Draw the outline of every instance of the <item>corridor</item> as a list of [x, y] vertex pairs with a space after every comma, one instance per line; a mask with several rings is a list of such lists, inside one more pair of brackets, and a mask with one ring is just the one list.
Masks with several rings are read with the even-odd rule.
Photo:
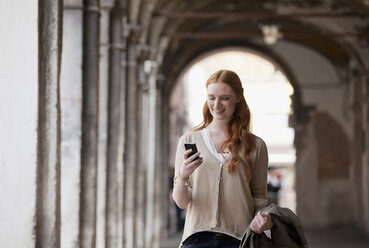
[[[171, 195], [175, 163], [175, 152], [179, 138], [186, 132], [203, 121], [203, 106], [209, 102], [205, 84], [208, 77], [218, 69], [234, 70], [239, 76], [250, 114], [244, 114], [249, 132], [262, 138], [267, 146], [269, 160], [265, 160], [263, 188], [268, 175], [268, 196], [293, 210], [300, 219], [311, 248], [369, 247], [369, 0], [363, 0], [226, 0], [5, 0], [0, 2], [0, 194], [0, 247], [75, 248], [152, 248], [177, 247], [179, 235], [173, 236], [173, 201]], [[242, 180], [242, 190], [250, 186]]]

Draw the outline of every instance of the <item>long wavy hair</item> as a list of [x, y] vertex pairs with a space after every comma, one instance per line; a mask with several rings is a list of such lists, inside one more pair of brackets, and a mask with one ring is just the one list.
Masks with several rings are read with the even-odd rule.
[[[228, 169], [229, 173], [235, 171], [238, 166], [244, 161], [247, 167], [248, 177], [250, 178], [252, 173], [253, 167], [250, 154], [255, 148], [255, 136], [250, 131], [250, 120], [251, 114], [243, 94], [243, 89], [241, 81], [237, 74], [235, 72], [228, 70], [219, 70], [210, 76], [206, 83], [206, 89], [211, 84], [220, 82], [229, 85], [236, 95], [236, 99], [240, 99], [236, 104], [232, 119], [227, 123], [227, 139], [221, 144], [221, 150], [224, 152], [226, 148], [231, 152], [232, 156]], [[193, 128], [193, 130], [200, 130], [207, 127], [211, 123], [213, 119], [206, 101], [203, 107], [203, 122], [199, 125]], [[239, 151], [244, 157], [240, 156]]]

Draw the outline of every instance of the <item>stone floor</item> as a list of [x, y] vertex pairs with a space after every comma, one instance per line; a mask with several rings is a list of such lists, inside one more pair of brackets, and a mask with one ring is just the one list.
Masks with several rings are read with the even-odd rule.
[[178, 232], [178, 233], [171, 235], [166, 239], [161, 242], [160, 247], [161, 248], [177, 248], [179, 245], [182, 234], [182, 232]]
[[[355, 230], [351, 228], [347, 227], [341, 227], [333, 229], [322, 231], [305, 231], [305, 233], [308, 243], [309, 248], [369, 248], [369, 238]], [[172, 235], [167, 239], [162, 241], [160, 248], [177, 248], [180, 241], [181, 233], [177, 233]]]
[[305, 232], [308, 242], [309, 248], [369, 248], [369, 238], [355, 229], [347, 227], [342, 227], [324, 231], [307, 231]]

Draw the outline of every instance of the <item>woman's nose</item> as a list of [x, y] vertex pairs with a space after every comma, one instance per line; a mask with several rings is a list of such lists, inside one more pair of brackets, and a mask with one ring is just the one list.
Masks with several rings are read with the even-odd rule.
[[215, 107], [221, 106], [219, 105], [221, 104], [219, 99], [216, 99], [215, 101], [215, 105], [214, 103]]

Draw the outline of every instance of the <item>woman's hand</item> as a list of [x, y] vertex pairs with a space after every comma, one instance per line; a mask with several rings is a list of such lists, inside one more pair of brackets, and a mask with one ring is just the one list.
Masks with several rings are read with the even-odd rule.
[[273, 226], [273, 224], [271, 216], [269, 213], [259, 211], [252, 221], [250, 225], [251, 230], [256, 233], [259, 234], [260, 234], [266, 230], [271, 229]]
[[176, 203], [180, 208], [184, 209], [190, 203], [191, 199], [192, 198], [190, 189], [187, 186], [187, 181], [191, 174], [202, 164], [203, 160], [204, 159], [200, 157], [200, 153], [198, 152], [193, 155], [189, 157], [188, 157], [190, 154], [192, 150], [191, 149], [189, 150], [184, 152], [184, 153], [183, 157], [185, 161], [184, 162], [179, 169], [179, 174], [177, 180], [174, 184], [173, 193], [173, 198]]
[[[188, 157], [192, 151], [191, 149], [189, 150], [187, 150], [184, 154], [184, 159], [185, 161], [180, 168], [179, 172], [179, 176], [182, 178], [187, 180], [189, 177], [194, 171], [196, 169], [202, 164], [203, 160], [203, 158], [199, 156], [201, 154], [198, 152], [193, 155], [189, 157]], [[198, 159], [195, 158], [199, 157], [198, 158]]]
[[[202, 164], [203, 160], [204, 159], [198, 156], [201, 154], [199, 152], [189, 157], [191, 150], [189, 150], [184, 153], [184, 162], [181, 166], [179, 170], [179, 174], [177, 180], [178, 181], [174, 184], [173, 193], [173, 198], [176, 203], [180, 208], [184, 209], [188, 205], [191, 200], [192, 196], [191, 197], [191, 192], [187, 186], [187, 181], [189, 177], [194, 171], [196, 169]], [[198, 157], [200, 158], [196, 159]]]

